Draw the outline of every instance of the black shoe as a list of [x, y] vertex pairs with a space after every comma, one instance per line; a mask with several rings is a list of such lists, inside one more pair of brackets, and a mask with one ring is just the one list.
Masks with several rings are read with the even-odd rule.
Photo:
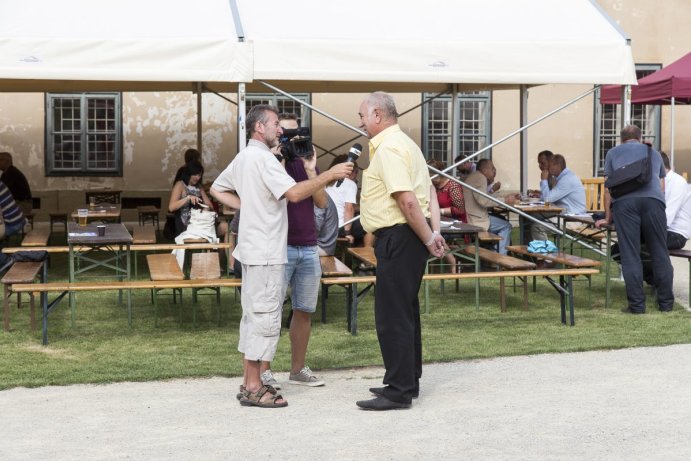
[[645, 313], [645, 311], [639, 311], [633, 310], [629, 307], [627, 307], [621, 309], [621, 312], [627, 314], [634, 314], [636, 315]]
[[359, 407], [364, 410], [381, 411], [407, 409], [411, 408], [411, 403], [401, 403], [392, 401], [382, 396], [377, 396], [376, 398], [369, 400], [365, 400], [357, 401], [356, 404]]
[[658, 309], [660, 312], [669, 313], [667, 312], [672, 312], [673, 308], [671, 307], [667, 308], [660, 308]]
[[[373, 394], [377, 396], [384, 396], [384, 387], [373, 387], [368, 390]], [[417, 399], [419, 396], [419, 391], [415, 391], [412, 396], [413, 399]]]

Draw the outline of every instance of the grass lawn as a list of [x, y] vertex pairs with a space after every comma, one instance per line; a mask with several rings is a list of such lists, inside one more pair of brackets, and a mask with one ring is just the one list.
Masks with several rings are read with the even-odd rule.
[[[117, 292], [78, 293], [76, 326], [71, 328], [69, 307], [65, 299], [49, 318], [49, 346], [42, 347], [40, 328], [34, 333], [29, 331], [28, 306], [18, 311], [13, 303], [11, 315], [12, 331], [0, 333], [0, 390], [13, 387], [154, 380], [183, 377], [236, 376], [241, 374], [240, 354], [236, 351], [241, 304], [231, 289], [222, 291], [222, 323], [217, 325], [215, 296], [200, 296], [197, 312], [197, 328], [192, 327], [191, 294], [185, 291], [182, 325], [178, 321], [178, 304], [173, 304], [171, 296], [159, 295], [159, 326], [154, 328], [154, 310], [147, 291], [133, 291], [133, 327], [128, 330], [126, 308], [117, 305]], [[566, 327], [560, 323], [559, 296], [545, 280], [538, 280], [537, 292], [530, 292], [530, 310], [521, 311], [521, 290], [507, 289], [508, 313], [499, 312], [498, 281], [483, 280], [481, 284], [481, 307], [475, 310], [473, 282], [464, 282], [457, 294], [453, 282], [447, 282], [443, 294], [438, 283], [431, 283], [429, 314], [422, 315], [424, 362], [463, 360], [501, 356], [662, 345], [691, 342], [691, 313], [678, 305], [670, 314], [659, 313], [649, 298], [647, 315], [639, 316], [623, 315], [618, 309], [626, 303], [623, 282], [613, 281], [613, 307], [604, 310], [604, 275], [593, 278], [592, 305], [587, 306], [588, 284], [584, 281], [576, 282], [576, 327]], [[346, 330], [344, 290], [332, 286], [328, 306], [328, 324], [320, 324], [320, 310], [315, 313], [307, 363], [315, 370], [381, 364], [373, 317], [373, 295], [369, 293], [360, 304], [357, 336], [353, 337]], [[285, 371], [289, 368], [290, 352], [288, 336], [284, 328], [273, 370]], [[65, 261], [56, 256], [51, 263], [51, 281], [65, 276], [57, 268], [66, 267]], [[147, 269], [140, 256], [140, 277]]]

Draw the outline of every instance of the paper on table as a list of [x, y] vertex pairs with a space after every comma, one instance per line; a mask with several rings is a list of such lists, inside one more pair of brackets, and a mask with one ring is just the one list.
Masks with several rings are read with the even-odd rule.
[[93, 236], [97, 236], [97, 232], [87, 231], [89, 232], [72, 232], [68, 233], [68, 236], [71, 237], [80, 237]]

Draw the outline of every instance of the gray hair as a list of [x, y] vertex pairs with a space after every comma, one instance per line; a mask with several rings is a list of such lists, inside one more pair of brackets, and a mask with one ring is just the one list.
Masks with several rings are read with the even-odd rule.
[[382, 113], [382, 117], [385, 119], [391, 119], [395, 121], [397, 120], [398, 115], [393, 97], [385, 92], [378, 91], [370, 94], [367, 99], [368, 110], [380, 109]]
[[246, 121], [246, 125], [250, 138], [254, 132], [257, 122], [265, 123], [268, 121], [269, 117], [268, 113], [271, 112], [275, 113], [278, 117], [278, 110], [275, 106], [271, 105], [264, 104], [260, 104], [252, 107], [249, 112]]

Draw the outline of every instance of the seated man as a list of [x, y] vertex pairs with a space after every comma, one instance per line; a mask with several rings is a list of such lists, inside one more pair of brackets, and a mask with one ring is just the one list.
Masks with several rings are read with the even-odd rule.
[[[564, 209], [564, 213], [578, 215], [582, 215], [586, 214], [585, 196], [585, 190], [582, 183], [578, 177], [570, 170], [566, 166], [565, 158], [560, 153], [552, 156], [548, 163], [548, 170], [543, 172], [540, 185], [541, 189], [541, 199], [546, 203], [550, 203]], [[547, 240], [552, 236], [547, 228], [534, 222], [531, 227], [531, 232], [533, 240]], [[550, 175], [555, 178], [555, 185], [550, 189], [548, 180]]]
[[3, 182], [12, 195], [16, 203], [22, 211], [23, 214], [32, 213], [32, 194], [26, 177], [18, 168], [13, 165], [13, 156], [8, 152], [0, 152], [0, 177]]
[[[544, 150], [539, 153], [537, 158], [538, 164], [541, 174], [541, 180], [547, 179], [548, 185], [550, 189], [554, 187], [555, 179], [552, 175], [549, 174], [549, 163], [554, 154], [548, 150]], [[528, 195], [531, 197], [536, 198], [541, 196], [541, 190], [528, 190]]]
[[[512, 227], [508, 221], [497, 216], [489, 214], [488, 209], [496, 206], [496, 202], [464, 186], [464, 196], [468, 223], [482, 228], [498, 235], [502, 237], [499, 247], [499, 253], [503, 254], [507, 253], [506, 246], [509, 244]], [[496, 175], [496, 169], [490, 159], [482, 159], [477, 164], [476, 171], [472, 172], [465, 180], [466, 184], [481, 191], [486, 191], [489, 184], [493, 183]], [[507, 203], [512, 203], [516, 200], [514, 196], [506, 196]]]

